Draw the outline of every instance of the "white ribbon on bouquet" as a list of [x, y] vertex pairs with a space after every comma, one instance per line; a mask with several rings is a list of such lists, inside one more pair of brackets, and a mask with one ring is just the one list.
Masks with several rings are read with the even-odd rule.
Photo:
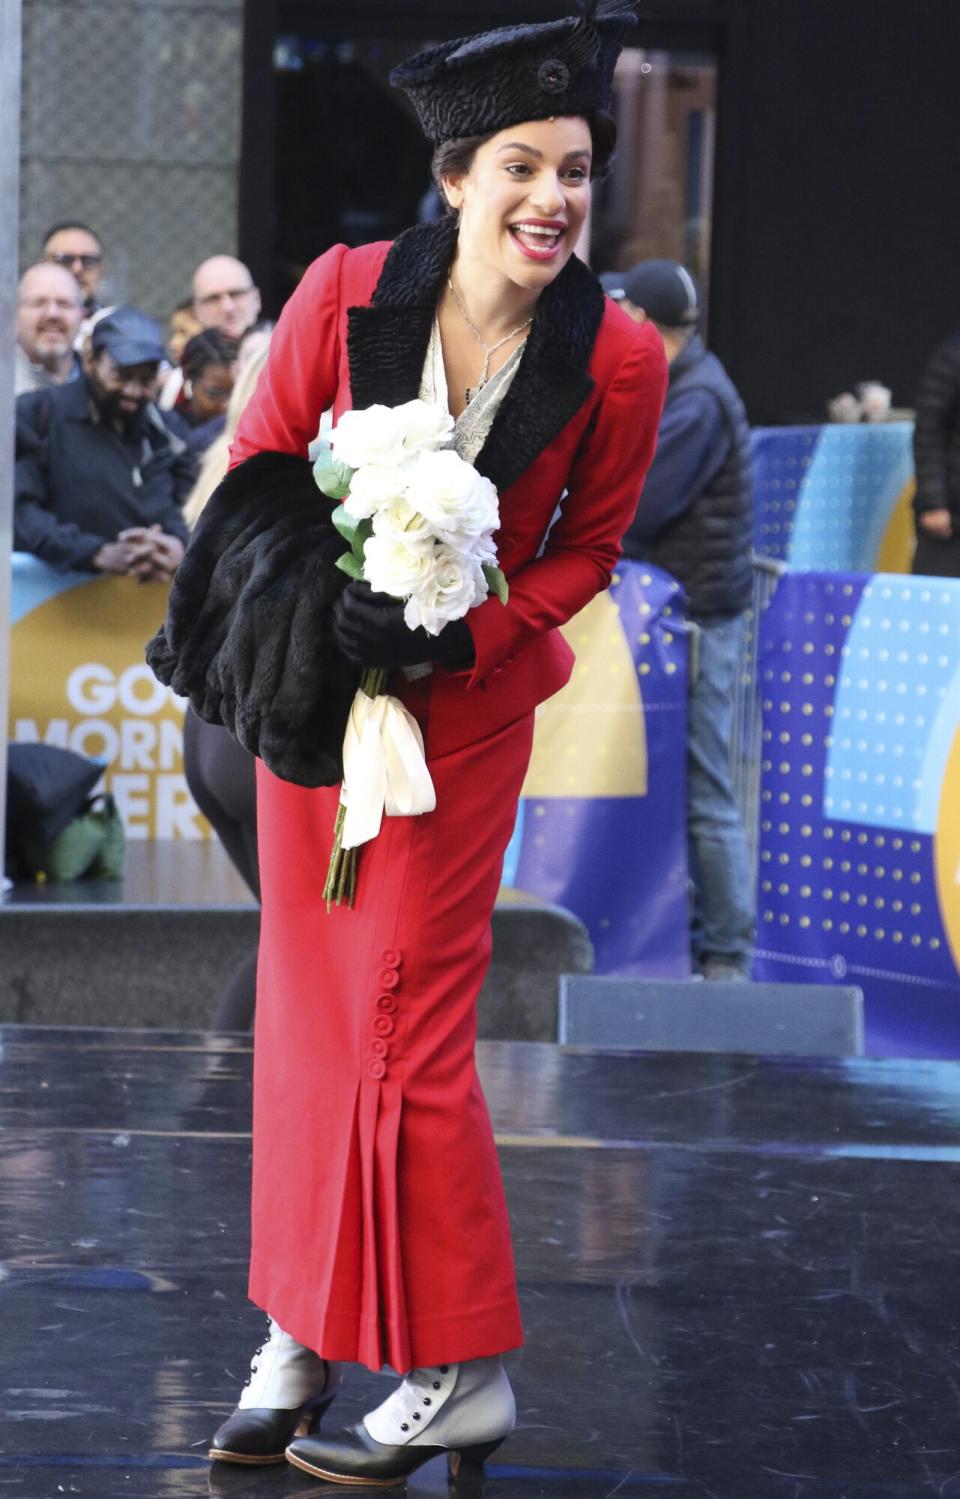
[[413, 816], [436, 809], [435, 789], [425, 760], [423, 737], [417, 721], [396, 697], [384, 693], [372, 698], [358, 689], [351, 707], [344, 742], [341, 800], [346, 808], [341, 843], [347, 851], [377, 837], [384, 816]]

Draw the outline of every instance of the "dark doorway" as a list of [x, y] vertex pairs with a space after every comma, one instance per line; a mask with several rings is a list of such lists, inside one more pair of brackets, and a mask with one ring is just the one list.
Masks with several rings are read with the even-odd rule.
[[346, 38], [334, 40], [282, 32], [274, 45], [274, 79], [276, 98], [275, 198], [277, 218], [275, 257], [276, 291], [284, 301], [312, 259], [336, 242], [352, 245], [393, 238], [416, 219], [418, 203], [429, 185], [430, 150], [402, 96], [388, 85], [389, 72], [409, 51], [408, 43]]

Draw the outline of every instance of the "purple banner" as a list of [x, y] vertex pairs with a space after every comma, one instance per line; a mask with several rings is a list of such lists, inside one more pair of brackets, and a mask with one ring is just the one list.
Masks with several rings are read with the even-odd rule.
[[689, 972], [689, 930], [685, 826], [688, 645], [682, 618], [682, 591], [668, 575], [640, 564], [623, 563], [611, 588], [570, 624], [566, 632], [578, 657], [570, 686], [539, 711], [535, 748], [514, 845], [508, 860], [512, 885], [574, 911], [586, 924], [595, 947], [598, 973], [685, 978]]

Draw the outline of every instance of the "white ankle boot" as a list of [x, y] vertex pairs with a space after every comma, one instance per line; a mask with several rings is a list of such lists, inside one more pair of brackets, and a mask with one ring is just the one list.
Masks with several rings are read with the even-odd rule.
[[251, 1373], [237, 1407], [214, 1435], [209, 1451], [210, 1459], [241, 1464], [265, 1464], [285, 1462], [285, 1449], [294, 1438], [317, 1432], [322, 1418], [334, 1397], [340, 1376], [339, 1366], [329, 1363], [297, 1342], [271, 1319], [268, 1338], [251, 1360]]
[[278, 1410], [293, 1410], [313, 1398], [332, 1394], [340, 1379], [340, 1366], [326, 1362], [311, 1350], [298, 1343], [271, 1318], [268, 1338], [251, 1360], [251, 1375], [239, 1399], [238, 1409], [268, 1408]]
[[513, 1392], [499, 1355], [462, 1363], [413, 1370], [381, 1405], [364, 1417], [363, 1424], [370, 1437], [386, 1446], [437, 1446], [455, 1449], [501, 1440], [514, 1428], [516, 1410]]

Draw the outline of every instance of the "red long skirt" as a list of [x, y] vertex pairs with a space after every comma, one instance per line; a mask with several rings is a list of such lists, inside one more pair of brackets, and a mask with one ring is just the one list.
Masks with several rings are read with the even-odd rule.
[[532, 742], [533, 713], [453, 753], [431, 758], [429, 731], [430, 680], [404, 686], [402, 697], [427, 730], [427, 756], [437, 795], [436, 812], [411, 818], [385, 818], [378, 838], [361, 849], [357, 906], [328, 913], [322, 897], [340, 788], [304, 789], [276, 779], [258, 763], [258, 815], [263, 903], [255, 1042], [251, 1298], [297, 1340], [325, 1357], [400, 1371], [502, 1353], [522, 1341], [508, 1218], [491, 1124], [475, 1068], [475, 1002], [491, 956], [490, 921]]

